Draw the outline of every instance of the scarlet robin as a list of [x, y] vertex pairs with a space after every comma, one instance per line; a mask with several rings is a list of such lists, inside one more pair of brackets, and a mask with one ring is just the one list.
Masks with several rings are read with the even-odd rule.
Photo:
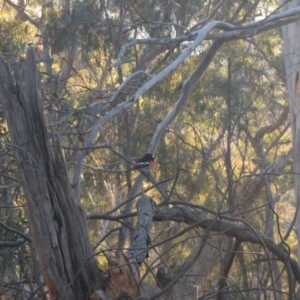
[[138, 170], [147, 172], [148, 171], [154, 167], [156, 163], [155, 159], [155, 155], [151, 153], [147, 153], [141, 158], [140, 158], [138, 162], [134, 165], [133, 170]]

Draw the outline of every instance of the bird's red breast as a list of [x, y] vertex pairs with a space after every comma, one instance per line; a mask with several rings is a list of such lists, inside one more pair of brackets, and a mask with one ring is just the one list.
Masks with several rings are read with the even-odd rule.
[[151, 160], [150, 163], [150, 168], [153, 168], [156, 164], [155, 158], [154, 160]]

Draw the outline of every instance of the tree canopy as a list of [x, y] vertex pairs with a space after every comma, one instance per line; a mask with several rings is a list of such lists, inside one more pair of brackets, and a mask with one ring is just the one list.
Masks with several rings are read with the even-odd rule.
[[[294, 152], [289, 115], [293, 109], [288, 101], [288, 89], [282, 41], [282, 26], [299, 25], [300, 6], [286, 7], [277, 1], [179, 0], [141, 1], [126, 0], [112, 1], [17, 1], [5, 0], [1, 6], [0, 17], [1, 50], [0, 75], [0, 168], [0, 209], [1, 297], [37, 298], [78, 299], [116, 299], [128, 295], [142, 299], [225, 299], [230, 296], [234, 298], [296, 299], [300, 280], [300, 269], [297, 263], [298, 237], [294, 227], [299, 206], [294, 189]], [[156, 154], [157, 165], [149, 174], [131, 170], [135, 162], [147, 152]]]

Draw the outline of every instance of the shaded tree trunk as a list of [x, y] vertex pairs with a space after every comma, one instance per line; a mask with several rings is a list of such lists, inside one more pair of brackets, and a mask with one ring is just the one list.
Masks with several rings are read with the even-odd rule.
[[58, 137], [48, 136], [43, 114], [42, 100], [40, 96], [34, 49], [28, 48], [26, 60], [21, 69], [15, 69], [13, 78], [9, 67], [0, 56], [0, 97], [5, 111], [19, 173], [26, 200], [31, 233], [36, 247], [38, 259], [47, 288], [51, 299], [84, 299], [93, 292], [96, 278], [96, 265], [93, 258], [93, 253], [88, 238], [85, 214], [80, 206], [76, 203], [71, 186], [70, 186]]
[[[284, 56], [288, 89], [289, 97], [289, 101], [290, 119], [292, 135], [293, 149], [294, 171], [295, 173], [294, 178], [296, 201], [299, 201], [300, 177], [300, 113], [300, 42], [297, 37], [300, 26], [300, 21], [298, 21], [287, 25], [283, 26], [283, 36]], [[295, 0], [287, 3], [283, 6], [283, 11], [295, 8], [300, 6], [300, 0]], [[300, 215], [298, 211], [295, 224], [299, 243], [300, 225]], [[298, 261], [300, 258], [300, 248], [298, 245]]]

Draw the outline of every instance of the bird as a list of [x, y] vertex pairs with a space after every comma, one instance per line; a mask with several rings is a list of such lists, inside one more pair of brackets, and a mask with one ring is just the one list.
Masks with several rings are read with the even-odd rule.
[[151, 153], [147, 153], [142, 157], [138, 160], [138, 161], [133, 167], [132, 169], [135, 170], [143, 171], [147, 172], [151, 170], [155, 165], [156, 164], [155, 155]]

